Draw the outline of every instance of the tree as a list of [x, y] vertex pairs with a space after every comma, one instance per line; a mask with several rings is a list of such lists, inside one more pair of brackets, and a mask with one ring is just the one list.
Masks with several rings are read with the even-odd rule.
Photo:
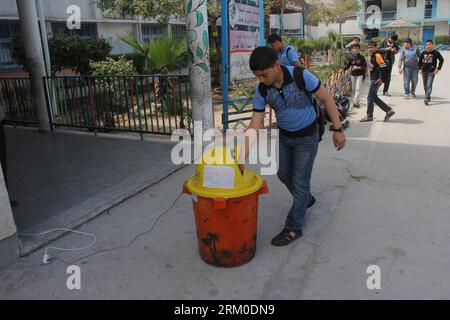
[[349, 15], [359, 11], [360, 7], [359, 1], [355, 0], [333, 0], [327, 3], [326, 4], [319, 0], [316, 0], [311, 3], [315, 7], [307, 16], [307, 21], [313, 24], [324, 23], [328, 26], [330, 23], [334, 23], [338, 24], [339, 28], [338, 33], [340, 40], [342, 49], [344, 47], [343, 43], [342, 34], [342, 26], [348, 19]]
[[121, 15], [131, 14], [141, 16], [145, 18], [155, 18], [162, 22], [167, 22], [171, 17], [180, 18], [184, 15], [186, 23], [186, 27], [188, 47], [188, 56], [190, 69], [191, 99], [193, 107], [193, 117], [194, 121], [202, 120], [202, 130], [213, 129], [211, 79], [209, 53], [208, 13], [206, 0], [99, 0], [99, 6], [104, 10]]
[[171, 17], [178, 18], [182, 20], [184, 16], [184, 0], [99, 0], [98, 5], [107, 15], [121, 17], [129, 15], [139, 15], [145, 17], [150, 17], [155, 18], [162, 23], [167, 23]]
[[[66, 69], [70, 69], [77, 73], [84, 75], [90, 74], [90, 61], [100, 61], [105, 60], [110, 53], [112, 48], [106, 40], [102, 39], [97, 40], [91, 39], [82, 39], [77, 36], [71, 36], [67, 37], [54, 37], [49, 39], [49, 46], [52, 65], [52, 73]], [[13, 40], [12, 46], [13, 48], [13, 56], [17, 64], [24, 66], [24, 69], [28, 71], [29, 67], [27, 64], [22, 37], [18, 37]]]

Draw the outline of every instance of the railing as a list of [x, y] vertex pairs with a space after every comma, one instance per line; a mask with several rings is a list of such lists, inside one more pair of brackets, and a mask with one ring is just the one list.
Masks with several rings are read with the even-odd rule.
[[[384, 23], [388, 23], [396, 20], [397, 18], [397, 11], [381, 11], [381, 22]], [[372, 17], [373, 19], [373, 13], [363, 13], [362, 15], [361, 13], [360, 19], [363, 20], [359, 22], [364, 23], [365, 23], [371, 19]]]
[[31, 125], [37, 123], [36, 113], [33, 101], [31, 95], [31, 87], [29, 78], [0, 78], [0, 106], [3, 110], [5, 115], [4, 119], [5, 123], [10, 124], [14, 126], [19, 125]]
[[137, 76], [94, 76], [72, 77], [45, 77], [44, 81], [47, 92], [47, 100], [52, 112], [52, 122], [54, 126], [85, 128], [91, 131], [118, 131], [137, 132], [141, 134], [147, 133], [160, 134], [171, 134], [175, 129], [185, 128], [191, 131], [192, 123], [191, 103], [189, 93], [189, 80], [187, 76], [141, 75]]

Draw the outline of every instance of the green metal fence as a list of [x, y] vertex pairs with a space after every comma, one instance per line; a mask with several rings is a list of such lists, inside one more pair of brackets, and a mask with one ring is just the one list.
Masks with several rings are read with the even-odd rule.
[[161, 134], [171, 134], [175, 129], [184, 128], [191, 130], [192, 126], [192, 120], [191, 103], [189, 93], [189, 78], [184, 76], [140, 75], [138, 76], [117, 76], [45, 77], [44, 81], [47, 93], [47, 99], [52, 116], [52, 122], [54, 126], [84, 128], [94, 131], [122, 131]]
[[2, 108], [4, 113], [4, 122], [13, 126], [20, 125], [35, 125], [37, 122], [36, 110], [31, 95], [30, 78], [0, 78], [0, 108]]

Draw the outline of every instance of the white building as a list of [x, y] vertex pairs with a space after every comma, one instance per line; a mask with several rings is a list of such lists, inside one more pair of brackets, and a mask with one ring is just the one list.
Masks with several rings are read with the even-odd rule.
[[[98, 8], [95, 0], [42, 0], [47, 32], [49, 37], [54, 35], [69, 34], [77, 34], [84, 38], [105, 38], [113, 47], [112, 54], [132, 52], [132, 48], [122, 42], [119, 38], [120, 35], [130, 32], [134, 32], [138, 36], [141, 41], [148, 41], [153, 38], [162, 36], [163, 33], [169, 32], [173, 26], [184, 28], [184, 22], [174, 20], [170, 21], [169, 25], [162, 25], [154, 20], [143, 20], [139, 18], [132, 17], [125, 19], [116, 19], [106, 16], [102, 10]], [[11, 56], [11, 41], [15, 35], [20, 34], [20, 28], [16, 0], [0, 0], [0, 70], [5, 70], [17, 68]], [[81, 30], [70, 31], [66, 26], [66, 22], [71, 13], [67, 13], [67, 8], [72, 5], [76, 5], [80, 7], [81, 11]]]
[[[437, 35], [450, 35], [450, 0], [362, 0], [362, 11], [359, 20], [360, 27], [367, 39], [378, 36], [384, 36], [389, 32], [383, 30], [383, 26], [397, 19], [401, 18], [409, 22], [417, 24], [417, 30], [411, 30], [411, 35], [415, 38], [423, 43], [428, 39], [433, 39]], [[368, 20], [373, 14], [372, 8], [379, 8], [381, 15], [381, 28], [369, 28]]]

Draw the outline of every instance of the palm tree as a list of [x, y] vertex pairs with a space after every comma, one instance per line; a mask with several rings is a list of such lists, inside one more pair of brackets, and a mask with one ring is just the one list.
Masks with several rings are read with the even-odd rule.
[[186, 39], [183, 33], [177, 31], [177, 33], [152, 40], [151, 42], [142, 44], [136, 37], [134, 33], [130, 33], [120, 36], [121, 40], [143, 54], [147, 57], [146, 68], [148, 71], [150, 65], [161, 73], [165, 74], [171, 71], [179, 70], [187, 66], [187, 46]]

